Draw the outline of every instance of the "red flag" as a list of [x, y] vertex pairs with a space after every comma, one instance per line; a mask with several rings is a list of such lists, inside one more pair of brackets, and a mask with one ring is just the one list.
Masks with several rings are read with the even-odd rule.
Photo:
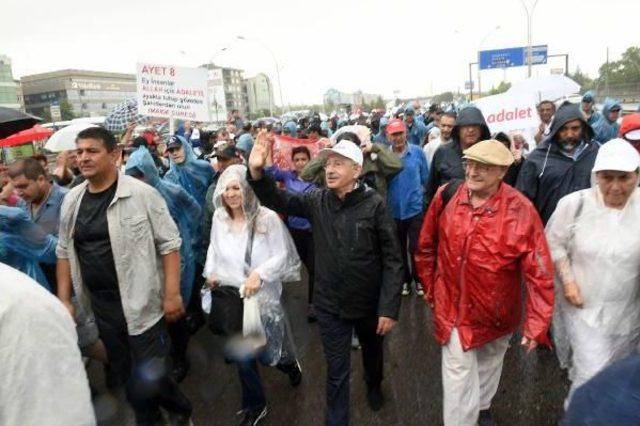
[[284, 135], [275, 135], [275, 137], [272, 148], [273, 156], [273, 164], [282, 170], [289, 170], [293, 169], [291, 154], [292, 149], [298, 146], [306, 146], [309, 150], [311, 154], [311, 158], [314, 158], [317, 154], [324, 146], [324, 141], [322, 139], [318, 140], [299, 139]]

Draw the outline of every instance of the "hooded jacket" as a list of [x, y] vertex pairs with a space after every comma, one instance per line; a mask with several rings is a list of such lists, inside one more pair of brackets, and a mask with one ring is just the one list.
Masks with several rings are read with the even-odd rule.
[[609, 114], [611, 110], [616, 108], [621, 109], [620, 103], [613, 99], [607, 98], [605, 101], [600, 118], [593, 126], [594, 135], [594, 139], [601, 144], [605, 143], [612, 139], [616, 138], [618, 134], [620, 126], [616, 121], [609, 121]]
[[198, 223], [194, 221], [192, 217], [201, 217], [201, 208], [194, 198], [188, 194], [186, 190], [180, 186], [161, 179], [149, 152], [146, 148], [142, 147], [135, 150], [131, 155], [126, 165], [125, 174], [141, 174], [145, 182], [155, 188], [165, 200], [171, 216], [178, 228], [182, 242], [180, 250], [181, 268], [181, 295], [185, 304], [190, 300], [195, 276], [195, 253], [199, 249], [196, 245], [198, 241]]
[[[574, 104], [568, 104], [560, 107], [556, 113], [552, 123], [549, 136], [527, 157], [521, 168], [515, 187], [531, 200], [538, 211], [545, 225], [554, 211], [559, 200], [566, 195], [591, 186], [591, 173], [599, 146], [593, 139], [593, 131], [587, 122], [578, 106]], [[579, 119], [583, 124], [583, 142], [586, 146], [575, 160], [562, 152], [557, 140], [559, 131], [566, 123]]]
[[[591, 115], [588, 120], [587, 119], [589, 125], [594, 126], [601, 118], [602, 117], [600, 113], [596, 111], [592, 104], [592, 110]], [[595, 99], [595, 94], [593, 91], [589, 90], [590, 91], [585, 92], [582, 98], [586, 97], [590, 97], [591, 99]]]
[[490, 139], [491, 134], [484, 117], [481, 111], [477, 108], [469, 105], [460, 111], [456, 120], [456, 123], [452, 130], [452, 142], [441, 146], [436, 151], [430, 165], [430, 173], [429, 180], [426, 187], [426, 204], [430, 203], [439, 187], [453, 179], [464, 179], [465, 175], [462, 165], [462, 150], [460, 143], [459, 131], [462, 126], [477, 125], [481, 126], [481, 135], [479, 141]]

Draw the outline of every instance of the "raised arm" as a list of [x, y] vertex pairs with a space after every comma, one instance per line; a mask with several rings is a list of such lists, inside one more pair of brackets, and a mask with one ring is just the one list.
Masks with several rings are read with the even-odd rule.
[[313, 200], [317, 197], [321, 195], [319, 190], [310, 191], [300, 194], [279, 190], [272, 179], [264, 173], [264, 168], [268, 154], [268, 141], [266, 131], [261, 131], [257, 137], [249, 158], [249, 167], [247, 179], [254, 192], [262, 204], [280, 213], [311, 219], [313, 212]]

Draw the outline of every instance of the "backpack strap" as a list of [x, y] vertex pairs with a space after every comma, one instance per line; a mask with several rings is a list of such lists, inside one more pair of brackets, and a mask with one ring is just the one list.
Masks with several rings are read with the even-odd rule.
[[443, 190], [441, 195], [442, 199], [442, 204], [441, 209], [439, 215], [443, 212], [449, 202], [453, 197], [460, 186], [464, 181], [463, 179], [453, 179], [448, 182]]

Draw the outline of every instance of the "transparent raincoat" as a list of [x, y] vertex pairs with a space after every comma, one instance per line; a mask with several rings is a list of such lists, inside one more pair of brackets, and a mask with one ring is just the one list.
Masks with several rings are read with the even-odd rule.
[[178, 228], [182, 242], [180, 251], [181, 263], [181, 295], [185, 305], [190, 301], [195, 275], [195, 255], [197, 247], [198, 227], [199, 223], [193, 217], [200, 217], [201, 207], [196, 201], [183, 187], [161, 179], [152, 157], [145, 147], [140, 147], [132, 153], [126, 165], [125, 172], [130, 175], [141, 176], [144, 181], [155, 188], [166, 201], [170, 214]]
[[[606, 208], [599, 187], [594, 183], [594, 187], [573, 193], [561, 199], [546, 228], [546, 235], [556, 267], [555, 287], [556, 291], [556, 301], [553, 322], [553, 335], [561, 367], [568, 368], [573, 391], [608, 365], [634, 351], [640, 339], [640, 239], [637, 232], [640, 221], [640, 192], [635, 188], [623, 210]], [[574, 307], [564, 298], [562, 275], [572, 278], [578, 284], [584, 303], [582, 308]]]
[[[226, 169], [218, 181], [214, 195], [215, 212], [212, 220], [211, 237], [204, 270], [204, 277], [213, 277], [221, 285], [226, 285], [240, 288], [247, 279], [245, 264], [245, 252], [248, 239], [250, 226], [254, 226], [254, 236], [252, 248], [250, 271], [257, 271], [262, 281], [262, 287], [253, 297], [257, 298], [260, 310], [260, 316], [265, 330], [267, 341], [262, 357], [266, 364], [275, 365], [282, 359], [291, 358], [293, 347], [286, 317], [281, 304], [282, 282], [298, 281], [300, 277], [300, 260], [292, 240], [283, 222], [276, 213], [262, 206], [246, 181], [247, 167], [240, 165], [234, 165]], [[233, 232], [231, 228], [231, 218], [223, 203], [222, 196], [228, 186], [234, 182], [238, 182], [242, 189], [243, 203], [246, 225], [241, 233]]]
[[38, 263], [46, 263], [55, 264], [56, 260], [55, 249], [57, 242], [57, 238], [47, 233], [38, 225], [32, 221], [27, 212], [20, 208], [16, 207], [0, 206], [0, 261], [21, 271], [26, 274], [51, 292], [51, 288]]

